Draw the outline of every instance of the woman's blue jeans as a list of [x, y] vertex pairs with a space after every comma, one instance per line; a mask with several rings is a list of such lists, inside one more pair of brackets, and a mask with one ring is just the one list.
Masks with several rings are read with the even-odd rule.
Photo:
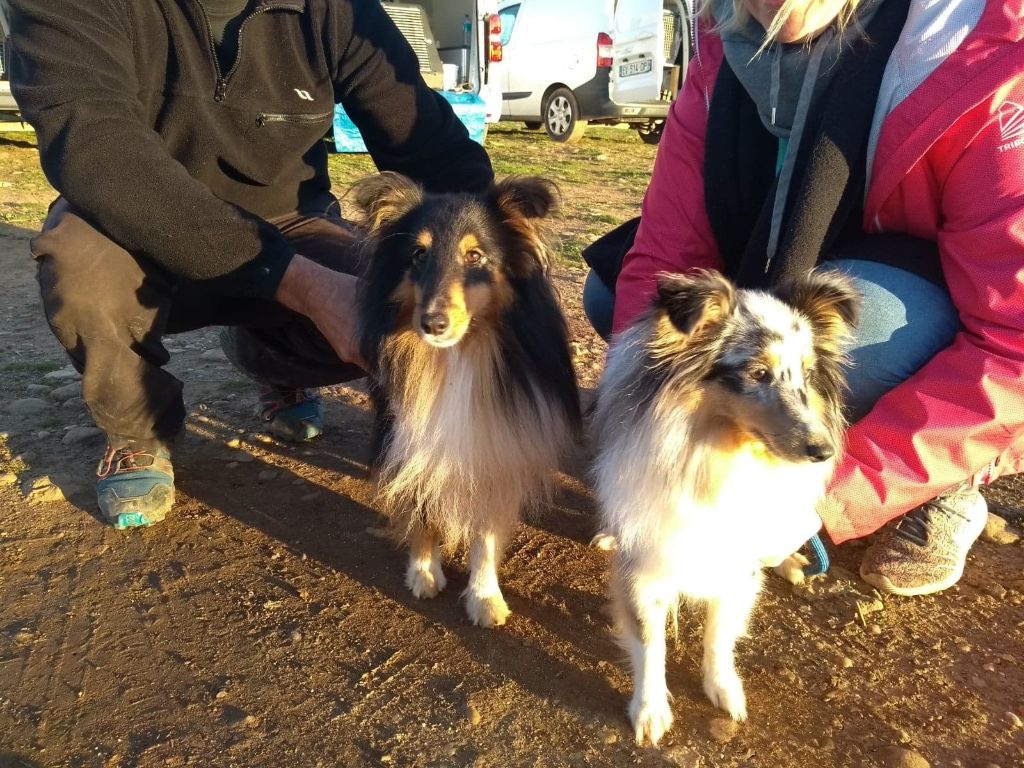
[[[848, 417], [852, 423], [864, 416], [881, 396], [916, 372], [936, 354], [950, 344], [960, 327], [957, 311], [945, 290], [914, 274], [885, 264], [862, 260], [835, 260], [828, 265], [850, 275], [863, 296], [863, 305], [859, 324], [849, 354], [852, 364], [847, 373], [849, 388]], [[594, 329], [606, 340], [610, 337], [615, 294], [591, 271], [586, 280], [583, 293], [584, 310]]]

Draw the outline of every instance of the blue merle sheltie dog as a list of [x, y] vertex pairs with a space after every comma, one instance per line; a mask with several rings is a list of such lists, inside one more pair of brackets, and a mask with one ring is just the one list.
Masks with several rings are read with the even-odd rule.
[[836, 272], [817, 272], [772, 292], [739, 290], [717, 272], [704, 272], [690, 276], [661, 274], [651, 310], [613, 341], [598, 394], [594, 423], [597, 443], [596, 488], [604, 534], [616, 541], [610, 584], [617, 632], [633, 668], [634, 695], [628, 708], [638, 742], [657, 742], [673, 722], [665, 676], [666, 624], [682, 597], [706, 605], [702, 683], [709, 700], [738, 720], [746, 719], [745, 694], [734, 664], [734, 645], [744, 629], [761, 587], [761, 565], [777, 565], [790, 541], [773, 542], [780, 514], [813, 516], [843, 442], [844, 343], [859, 311], [859, 297], [849, 280]]
[[556, 206], [556, 188], [540, 178], [509, 178], [481, 194], [428, 194], [401, 174], [383, 173], [358, 182], [351, 193], [367, 234], [367, 265], [360, 305], [360, 349], [370, 368], [371, 393], [376, 407], [377, 457], [381, 505], [399, 539], [410, 547], [405, 583], [417, 598], [433, 598], [447, 585], [440, 557], [463, 545], [469, 546], [469, 583], [463, 594], [470, 620], [481, 627], [501, 625], [510, 613], [498, 584], [497, 570], [505, 547], [524, 510], [547, 496], [560, 457], [577, 435], [581, 416], [566, 326], [549, 279], [550, 248], [544, 222]]

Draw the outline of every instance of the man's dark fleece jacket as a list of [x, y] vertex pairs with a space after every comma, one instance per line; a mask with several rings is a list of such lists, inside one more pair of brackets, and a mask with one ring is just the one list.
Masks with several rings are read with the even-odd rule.
[[331, 124], [334, 104], [340, 102], [359, 129], [378, 168], [407, 174], [432, 191], [479, 191], [494, 178], [487, 155], [468, 135], [446, 102], [422, 82], [415, 54], [376, 0], [256, 0], [242, 24], [237, 59], [230, 72], [220, 71], [209, 26], [197, 0], [12, 0], [12, 89], [24, 116], [37, 131], [43, 171], [73, 209], [124, 248], [187, 280], [205, 281], [220, 294], [272, 298], [294, 251], [267, 219], [297, 210], [324, 210], [330, 185], [324, 136]]

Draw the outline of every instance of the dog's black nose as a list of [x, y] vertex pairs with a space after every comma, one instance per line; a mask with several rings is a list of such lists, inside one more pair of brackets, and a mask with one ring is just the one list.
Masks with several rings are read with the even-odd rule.
[[424, 332], [430, 335], [439, 335], [444, 333], [449, 327], [449, 320], [446, 314], [439, 312], [425, 313], [421, 319], [421, 326]]
[[827, 460], [833, 456], [835, 452], [831, 445], [825, 441], [809, 440], [805, 447], [806, 454], [811, 461], [816, 462], [821, 462]]

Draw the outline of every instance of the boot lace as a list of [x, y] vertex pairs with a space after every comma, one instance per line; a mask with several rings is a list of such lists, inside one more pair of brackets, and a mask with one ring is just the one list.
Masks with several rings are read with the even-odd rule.
[[945, 500], [937, 498], [914, 509], [905, 514], [897, 524], [895, 532], [898, 537], [922, 547], [927, 546], [929, 533], [932, 525], [932, 514], [958, 517], [966, 522], [967, 516], [958, 510]]

